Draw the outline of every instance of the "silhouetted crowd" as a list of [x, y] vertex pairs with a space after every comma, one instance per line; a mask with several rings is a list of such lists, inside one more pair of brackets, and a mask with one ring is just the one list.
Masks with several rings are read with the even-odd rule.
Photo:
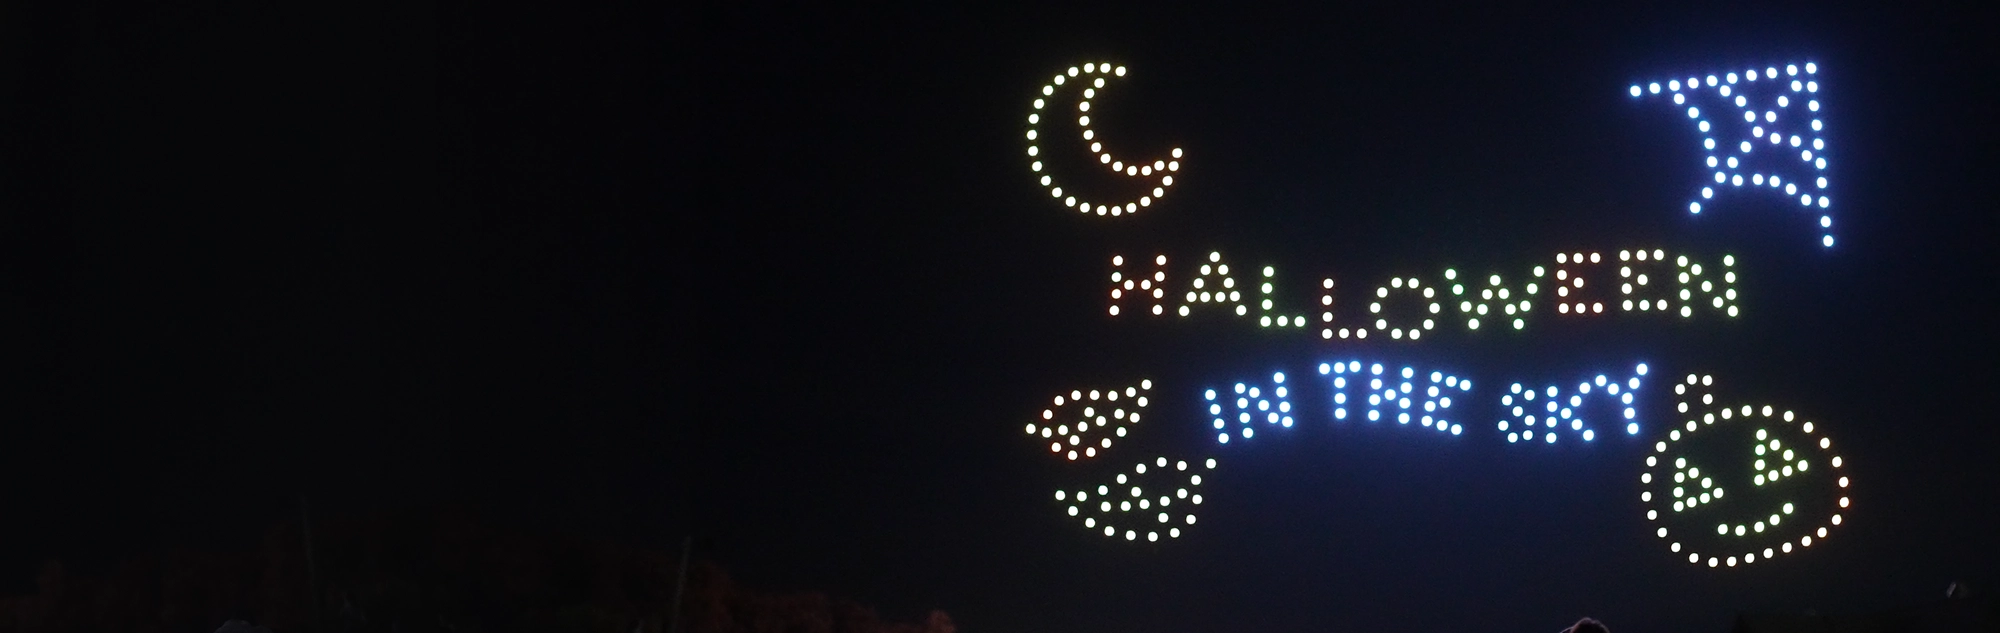
[[[309, 571], [299, 522], [274, 524], [258, 547], [236, 552], [162, 551], [106, 569], [76, 570], [54, 561], [42, 566], [33, 593], [0, 598], [0, 632], [58, 633], [72, 631], [173, 632], [230, 630], [293, 633], [371, 631], [584, 631], [612, 633], [651, 633], [669, 630], [680, 553], [611, 544], [579, 538], [502, 529], [457, 512], [418, 517], [377, 516], [316, 521], [313, 525], [315, 557]], [[717, 566], [698, 562], [690, 568], [680, 610], [684, 633], [955, 633], [955, 626], [943, 611], [932, 611], [914, 623], [885, 620], [869, 607], [816, 592], [772, 593], [741, 587]]]

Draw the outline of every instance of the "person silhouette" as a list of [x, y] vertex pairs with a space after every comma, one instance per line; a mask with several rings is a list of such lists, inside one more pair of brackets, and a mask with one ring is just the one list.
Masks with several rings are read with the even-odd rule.
[[1609, 633], [1609, 628], [1602, 623], [1591, 618], [1585, 617], [1564, 630], [1560, 633]]

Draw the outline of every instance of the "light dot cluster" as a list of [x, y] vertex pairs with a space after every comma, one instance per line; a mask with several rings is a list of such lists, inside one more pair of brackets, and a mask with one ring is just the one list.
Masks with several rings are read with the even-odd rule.
[[[1661, 290], [1667, 285], [1662, 276], [1666, 256], [1664, 250], [1658, 249], [1652, 251], [1640, 250], [1620, 250], [1619, 257], [1620, 308], [1624, 311], [1657, 311], [1664, 312], [1669, 310], [1669, 300], [1665, 297], [1672, 292]], [[1684, 311], [1684, 316], [1692, 316], [1692, 307]], [[1734, 274], [1732, 270], [1725, 275], [1733, 282]], [[1733, 256], [1729, 259], [1733, 264]]]
[[[1671, 272], [1666, 270], [1668, 254], [1662, 249], [1619, 251], [1617, 262], [1608, 262], [1598, 253], [1558, 254], [1554, 280], [1558, 313], [1572, 315], [1601, 314], [1605, 307], [1601, 293], [1603, 284], [1586, 286], [1586, 277], [1601, 279], [1609, 275], [1592, 269], [1615, 264], [1618, 269], [1618, 307], [1625, 312], [1676, 312], [1684, 318], [1691, 318], [1699, 311], [1713, 310], [1731, 317], [1739, 316], [1734, 255], [1723, 255], [1720, 270], [1710, 269], [1685, 255], [1676, 256]], [[1666, 291], [1668, 273], [1678, 289]], [[1543, 269], [1536, 266], [1535, 277], [1542, 277]], [[1677, 300], [1671, 301], [1664, 295], [1677, 295]]]
[[[1665, 81], [1632, 86], [1627, 91], [1635, 98], [1671, 98], [1676, 109], [1684, 108], [1700, 135], [1704, 151], [1705, 177], [1688, 209], [1698, 215], [1708, 203], [1722, 192], [1749, 188], [1778, 193], [1816, 214], [1825, 248], [1834, 244], [1825, 151], [1815, 63], [1799, 65], [1747, 69], [1739, 76], [1737, 72]], [[1724, 135], [1717, 127], [1733, 126], [1734, 135]]]
[[[1459, 300], [1460, 317], [1465, 319], [1468, 330], [1478, 330], [1483, 319], [1494, 318], [1511, 323], [1516, 331], [1525, 327], [1525, 313], [1531, 309], [1529, 298], [1539, 292], [1539, 285], [1530, 281], [1519, 293], [1505, 287], [1499, 274], [1489, 274], [1483, 287], [1467, 288], [1466, 282], [1474, 282], [1470, 279], [1461, 280], [1456, 269], [1447, 269], [1444, 273], [1445, 282], [1450, 284], [1451, 295]], [[1536, 267], [1534, 273], [1538, 278], [1545, 271], [1540, 267]]]
[[[1431, 333], [1448, 304], [1456, 304], [1456, 319], [1474, 332], [1497, 320], [1501, 327], [1524, 330], [1537, 301], [1553, 302], [1556, 314], [1575, 316], [1603, 315], [1613, 299], [1608, 296], [1616, 286], [1621, 312], [1676, 313], [1685, 318], [1710, 310], [1735, 318], [1739, 314], [1734, 255], [1723, 255], [1720, 268], [1711, 268], [1686, 255], [1672, 256], [1662, 249], [1627, 249], [1619, 251], [1617, 261], [1598, 252], [1557, 253], [1554, 268], [1536, 265], [1530, 269], [1527, 283], [1511, 288], [1499, 274], [1490, 274], [1482, 279], [1447, 267], [1435, 287], [1419, 277], [1395, 277], [1366, 297], [1368, 311], [1363, 317], [1365, 325], [1341, 328], [1335, 321], [1335, 279], [1322, 278], [1319, 302], [1322, 339], [1367, 339], [1371, 332], [1397, 340], [1417, 340]], [[1415, 316], [1392, 317], [1390, 306], [1398, 301], [1415, 302]], [[1613, 285], [1610, 267], [1617, 266], [1617, 281]]]
[[[1125, 270], [1126, 258], [1119, 254], [1112, 257], [1108, 313], [1114, 317], [1129, 312], [1132, 302], [1149, 303], [1135, 308], [1159, 316], [1166, 312], [1166, 255], [1153, 257], [1153, 271], [1129, 276]], [[1238, 317], [1249, 314], [1249, 306], [1243, 301], [1244, 293], [1219, 252], [1211, 252], [1183, 293], [1177, 296], [1185, 301], [1174, 310], [1182, 317], [1190, 316], [1199, 304], [1223, 304]], [[1259, 322], [1260, 327], [1303, 328], [1308, 323], [1303, 315], [1276, 314], [1276, 269], [1266, 265], [1261, 271], [1261, 282], [1258, 290]]]
[[[1673, 496], [1675, 512], [1681, 512], [1705, 504], [1721, 500], [1727, 492], [1724, 488], [1716, 485], [1712, 477], [1703, 477], [1699, 466], [1690, 466], [1686, 457], [1675, 459], [1675, 464]], [[1774, 517], [1771, 523], [1775, 525], [1778, 520]], [[1760, 523], [1759, 532], [1763, 529]]]
[[1148, 407], [1152, 382], [1148, 379], [1122, 389], [1090, 390], [1075, 390], [1052, 398], [1053, 406], [1041, 412], [1039, 421], [1027, 423], [1025, 430], [1029, 436], [1048, 443], [1049, 451], [1073, 461], [1080, 459], [1096, 457], [1101, 450], [1108, 450], [1117, 438], [1125, 438], [1130, 427], [1139, 423], [1142, 411]]
[[1275, 269], [1269, 265], [1262, 269], [1262, 281], [1260, 287], [1260, 303], [1261, 315], [1259, 321], [1261, 327], [1289, 327], [1302, 328], [1306, 326], [1306, 318], [1301, 315], [1288, 316], [1284, 315], [1273, 316], [1275, 308], [1274, 296], [1275, 286]]
[[1239, 426], [1237, 432], [1244, 440], [1255, 436], [1254, 426], [1258, 423], [1277, 425], [1286, 428], [1293, 427], [1292, 406], [1289, 400], [1289, 389], [1285, 384], [1285, 374], [1273, 373], [1270, 386], [1237, 382], [1231, 390], [1208, 389], [1203, 394], [1219, 443], [1227, 444], [1230, 440], [1232, 423]]
[[1602, 258], [1600, 253], [1593, 252], [1586, 254], [1580, 253], [1560, 253], [1556, 255], [1557, 267], [1554, 275], [1555, 279], [1554, 284], [1558, 312], [1564, 314], [1601, 314], [1604, 309], [1604, 303], [1586, 297], [1586, 281], [1583, 275], [1577, 273], [1585, 264], [1586, 256], [1590, 265], [1601, 264]]
[[1183, 317], [1190, 316], [1193, 305], [1202, 304], [1233, 304], [1233, 313], [1238, 316], [1247, 315], [1248, 309], [1242, 300], [1242, 291], [1231, 274], [1231, 267], [1223, 262], [1219, 252], [1211, 252], [1206, 261], [1200, 265], [1198, 274], [1194, 278], [1185, 294], [1185, 302], [1178, 309], [1178, 314]]
[[1166, 278], [1165, 267], [1167, 260], [1165, 254], [1154, 257], [1154, 267], [1150, 273], [1134, 277], [1126, 275], [1124, 270], [1125, 258], [1121, 256], [1113, 256], [1112, 263], [1109, 315], [1119, 316], [1127, 300], [1135, 299], [1150, 304], [1150, 313], [1157, 316], [1163, 314], [1164, 287]]
[[[1334, 291], [1336, 284], [1332, 278], [1324, 278], [1321, 283], [1322, 289], [1320, 300], [1321, 305], [1322, 339], [1332, 339], [1335, 335], [1335, 330], [1332, 326], [1334, 319]], [[1346, 338], [1351, 335], [1357, 338], [1365, 339], [1368, 332], [1366, 328], [1340, 328], [1339, 333], [1342, 338]]]
[[1677, 279], [1679, 283], [1678, 297], [1681, 301], [1679, 312], [1682, 317], [1691, 317], [1697, 309], [1713, 309], [1732, 317], [1739, 316], [1736, 286], [1737, 276], [1733, 270], [1735, 262], [1733, 255], [1724, 255], [1720, 275], [1712, 275], [1713, 270], [1705, 271], [1702, 265], [1684, 256], [1677, 257]]
[[[1434, 329], [1437, 316], [1443, 308], [1437, 301], [1437, 288], [1423, 286], [1421, 280], [1415, 277], [1395, 277], [1388, 284], [1377, 288], [1370, 299], [1367, 318], [1372, 320], [1372, 327], [1379, 332], [1386, 332], [1390, 338], [1416, 340], [1422, 337], [1424, 332]], [[1392, 295], [1415, 297], [1423, 312], [1404, 327], [1390, 321], [1390, 314], [1384, 309], [1391, 301]], [[1359, 338], [1367, 338], [1366, 328], [1338, 328], [1340, 338], [1348, 338], [1351, 334]], [[1330, 295], [1332, 280], [1328, 279], [1323, 284], [1328, 292], [1322, 303], [1330, 308], [1331, 304]], [[1327, 322], [1331, 322], [1331, 311], [1323, 315]]]
[[[1842, 458], [1833, 452], [1830, 439], [1793, 413], [1767, 405], [1717, 406], [1712, 392], [1713, 376], [1690, 374], [1674, 387], [1683, 423], [1669, 432], [1666, 440], [1657, 442], [1640, 477], [1642, 503], [1647, 504], [1647, 520], [1663, 524], [1652, 530], [1677, 555], [1685, 554], [1689, 563], [1712, 567], [1746, 565], [1802, 550], [1828, 537], [1831, 529], [1843, 523], [1843, 513], [1851, 506]], [[1743, 460], [1748, 469], [1710, 472], [1688, 454], [1684, 443], [1719, 433], [1736, 433], [1750, 442], [1749, 450], [1729, 455], [1725, 461]], [[1819, 523], [1801, 516], [1812, 496], [1784, 490], [1809, 473], [1833, 484], [1827, 517]], [[1750, 483], [1721, 481], [1724, 474], [1750, 473]], [[1727, 510], [1736, 520], [1703, 518]]]
[[[1358, 416], [1373, 422], [1389, 418], [1406, 425], [1415, 420], [1423, 427], [1456, 435], [1462, 435], [1463, 426], [1452, 422], [1444, 416], [1452, 404], [1452, 394], [1469, 392], [1473, 383], [1435, 370], [1425, 375], [1408, 366], [1392, 372], [1379, 362], [1364, 366], [1359, 360], [1319, 364], [1319, 373], [1327, 377], [1332, 388], [1333, 414], [1336, 420], [1349, 419], [1348, 407], [1354, 407]], [[1360, 396], [1350, 397], [1349, 387], [1354, 387]]]
[[[1106, 84], [1106, 77], [1124, 77], [1126, 67], [1093, 62], [1056, 74], [1041, 90], [1027, 119], [1028, 127], [1025, 133], [1030, 169], [1050, 195], [1065, 206], [1087, 214], [1119, 216], [1135, 213], [1161, 199], [1174, 184], [1173, 173], [1179, 172], [1183, 151], [1178, 147], [1170, 151], [1171, 159], [1127, 163], [1113, 156], [1092, 128], [1091, 101]], [[1105, 204], [1080, 199], [1071, 191], [1069, 195], [1045, 170], [1041, 154], [1040, 126], [1044, 116], [1059, 116], [1049, 102], [1058, 88], [1071, 84], [1081, 85], [1082, 97], [1077, 103], [1076, 114], [1082, 138], [1100, 164], [1117, 174], [1136, 178], [1159, 179], [1149, 194], [1128, 202]]]
[[[1068, 517], [1082, 517], [1084, 528], [1114, 538], [1121, 536], [1128, 541], [1135, 541], [1142, 537], [1149, 542], [1157, 542], [1161, 537], [1176, 538], [1182, 536], [1182, 528], [1196, 524], [1195, 507], [1203, 504], [1201, 472], [1214, 470], [1217, 463], [1213, 457], [1198, 465], [1159, 457], [1149, 462], [1141, 462], [1127, 472], [1118, 473], [1112, 482], [1074, 491], [1060, 490], [1054, 493], [1054, 500], [1065, 507]], [[1141, 480], [1166, 479], [1170, 482], [1147, 491]]]
[[1574, 389], [1565, 390], [1555, 384], [1539, 390], [1516, 383], [1510, 386], [1509, 393], [1501, 395], [1501, 404], [1510, 417], [1497, 422], [1498, 431], [1505, 432], [1509, 443], [1541, 441], [1550, 444], [1556, 443], [1560, 433], [1572, 433], [1586, 442], [1593, 441], [1598, 434], [1591, 421], [1585, 419], [1583, 408], [1586, 401], [1593, 398], [1609, 398], [1615, 402], [1614, 408], [1622, 412], [1625, 433], [1635, 436], [1639, 430], [1634, 403], [1634, 392], [1642, 386], [1641, 378], [1649, 372], [1646, 364], [1635, 366], [1634, 375], [1621, 383], [1601, 374], [1578, 383]]
[[[1709, 389], [1714, 377], [1691, 374], [1674, 387], [1682, 419], [1647, 456], [1640, 497], [1655, 535], [1694, 565], [1737, 567], [1808, 548], [1842, 524], [1851, 503], [1843, 460], [1811, 423], [1772, 406], [1717, 406]], [[1494, 320], [1522, 331], [1536, 299], [1545, 295], [1558, 315], [1601, 315], [1608, 304], [1622, 312], [1739, 314], [1733, 255], [1709, 270], [1682, 254], [1669, 266], [1665, 249], [1556, 253], [1554, 266], [1534, 266], [1526, 284], [1509, 288], [1498, 274], [1461, 279], [1457, 269], [1444, 269], [1442, 284], [1427, 277], [1394, 277], [1369, 293], [1365, 322], [1351, 328], [1334, 326], [1333, 278], [1322, 279], [1322, 337], [1420, 339], [1434, 331], [1447, 306], [1457, 304], [1457, 318], [1471, 331]], [[1723, 74], [1629, 87], [1632, 97], [1667, 95], [1701, 133], [1707, 171], [1689, 211], [1698, 215], [1719, 193], [1750, 188], [1779, 193], [1817, 215], [1824, 247], [1834, 246], [1815, 64]], [[1110, 78], [1126, 76], [1126, 67], [1092, 62], [1056, 75], [1034, 101], [1026, 132], [1030, 169], [1053, 198], [1085, 214], [1127, 216], [1163, 198], [1180, 170], [1181, 148], [1170, 149], [1172, 160], [1126, 163], [1107, 150], [1092, 125], [1092, 101]], [[1203, 504], [1201, 471], [1216, 469], [1216, 459], [1194, 464], [1161, 456], [1116, 473], [1111, 483], [1053, 493], [1062, 510], [1094, 532], [1128, 541], [1172, 539], [1197, 522], [1193, 506]], [[1453, 396], [1469, 394], [1472, 383], [1446, 374], [1351, 360], [1318, 365], [1330, 385], [1334, 418], [1389, 419], [1459, 436], [1464, 427], [1447, 419]], [[1509, 442], [1556, 443], [1566, 433], [1593, 442], [1602, 418], [1583, 410], [1587, 401], [1610, 400], [1628, 435], [1637, 435], [1635, 396], [1649, 367], [1643, 363], [1623, 382], [1601, 374], [1575, 384], [1534, 389], [1515, 383], [1499, 400], [1507, 412], [1497, 425]], [[1122, 389], [1076, 390], [1056, 397], [1025, 432], [1067, 461], [1098, 457], [1140, 421], [1152, 384], [1147, 380]], [[1078, 199], [1046, 173], [1039, 140], [1043, 116], [1070, 116], [1047, 99], [1072, 82], [1081, 93], [1074, 115], [1082, 138], [1099, 164], [1124, 177], [1147, 179], [1151, 195], [1111, 204]], [[1175, 312], [1186, 318], [1197, 304], [1219, 303], [1241, 318], [1257, 303], [1260, 327], [1305, 328], [1306, 316], [1277, 314], [1274, 267], [1264, 266], [1251, 302], [1219, 252], [1211, 252], [1176, 298]], [[1281, 371], [1264, 384], [1244, 382], [1202, 393], [1220, 444], [1254, 437], [1257, 425], [1295, 426], [1291, 389]], [[1135, 310], [1161, 316], [1167, 311], [1166, 256], [1160, 255], [1144, 273], [1128, 274], [1123, 256], [1112, 257], [1109, 315]], [[1691, 452], [1685, 442], [1731, 432], [1749, 439], [1749, 450], [1722, 458]], [[1832, 495], [1797, 495], [1796, 488], [1820, 485]], [[1732, 139], [1714, 129], [1723, 123], [1743, 133]]]

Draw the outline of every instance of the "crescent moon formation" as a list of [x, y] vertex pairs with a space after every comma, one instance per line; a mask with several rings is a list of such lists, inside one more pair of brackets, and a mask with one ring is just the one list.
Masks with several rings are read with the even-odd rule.
[[[1106, 63], [1087, 63], [1058, 74], [1041, 88], [1041, 96], [1033, 100], [1033, 108], [1027, 118], [1028, 128], [1025, 135], [1028, 142], [1027, 153], [1031, 170], [1052, 198], [1082, 213], [1103, 216], [1124, 216], [1134, 214], [1164, 197], [1174, 183], [1173, 174], [1179, 171], [1183, 150], [1172, 148], [1170, 158], [1129, 162], [1118, 158], [1108, 151], [1091, 126], [1091, 101], [1106, 84], [1106, 77], [1124, 77], [1127, 68]], [[1067, 85], [1082, 85], [1082, 99], [1077, 102], [1077, 119], [1082, 136], [1099, 163], [1114, 173], [1133, 178], [1158, 179], [1148, 195], [1143, 195], [1134, 200], [1110, 202], [1084, 200], [1064, 190], [1045, 170], [1041, 158], [1039, 126], [1045, 116], [1057, 116], [1048, 101], [1058, 89]]]

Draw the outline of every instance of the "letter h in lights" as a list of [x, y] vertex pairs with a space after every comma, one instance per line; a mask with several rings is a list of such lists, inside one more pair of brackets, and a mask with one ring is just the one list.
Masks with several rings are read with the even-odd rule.
[[1436, 371], [1423, 376], [1409, 366], [1391, 372], [1378, 362], [1365, 367], [1358, 361], [1319, 364], [1319, 373], [1327, 378], [1332, 392], [1334, 419], [1343, 421], [1349, 418], [1349, 407], [1355, 407], [1356, 415], [1374, 423], [1389, 418], [1404, 426], [1416, 420], [1422, 427], [1457, 435], [1463, 434], [1463, 425], [1450, 422], [1445, 416], [1452, 405], [1452, 395], [1469, 392], [1473, 383]]
[[1114, 256], [1112, 260], [1113, 270], [1110, 275], [1111, 288], [1109, 292], [1110, 304], [1108, 311], [1111, 316], [1118, 316], [1129, 310], [1128, 305], [1148, 310], [1153, 315], [1160, 315], [1164, 313], [1163, 303], [1165, 295], [1164, 287], [1166, 276], [1165, 272], [1166, 256], [1160, 255], [1155, 258], [1152, 270], [1135, 274], [1128, 274], [1124, 268], [1126, 261], [1123, 256]]

